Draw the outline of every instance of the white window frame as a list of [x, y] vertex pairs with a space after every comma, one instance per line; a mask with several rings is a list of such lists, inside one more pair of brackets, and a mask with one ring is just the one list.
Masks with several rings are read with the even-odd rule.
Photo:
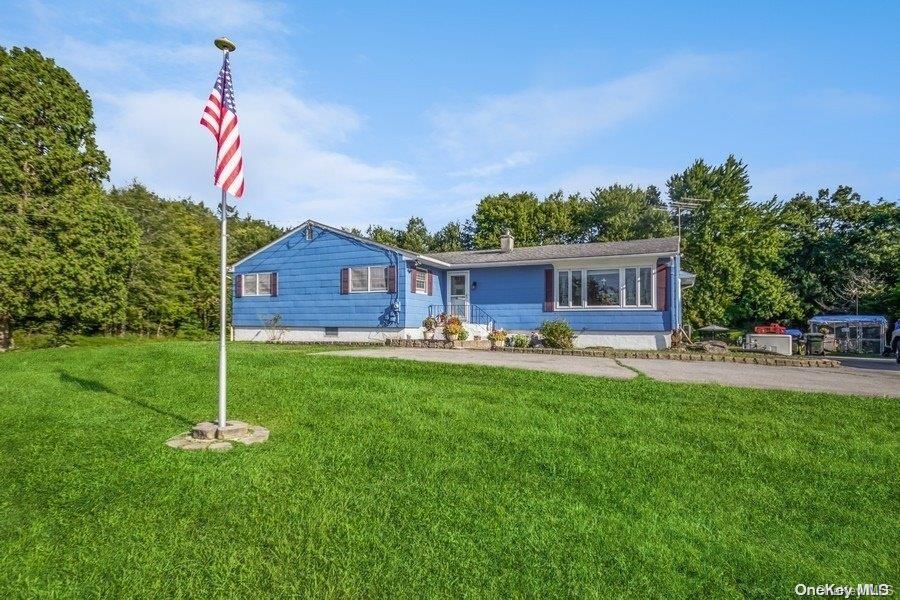
[[[259, 293], [259, 276], [264, 275], [269, 276], [271, 282], [271, 275], [276, 272], [270, 271], [268, 272], [259, 272], [245, 273], [241, 274], [241, 295], [251, 297], [266, 297], [273, 296], [271, 286], [268, 293]], [[255, 276], [255, 282], [253, 291], [248, 289], [248, 276]]]
[[[656, 310], [656, 296], [655, 291], [657, 283], [657, 267], [645, 264], [614, 266], [604, 265], [587, 265], [575, 267], [562, 267], [554, 268], [554, 278], [553, 289], [555, 310], [562, 311], [597, 311], [608, 310], [649, 311]], [[594, 305], [588, 305], [587, 282], [587, 275], [588, 271], [619, 271], [619, 304], [606, 306]], [[559, 276], [560, 272], [568, 272], [567, 278], [569, 289], [568, 297], [570, 302], [572, 301], [572, 272], [581, 272], [581, 305], [576, 306], [559, 304]], [[637, 305], [626, 305], [625, 282], [625, 269], [635, 269], [636, 283], [636, 297]], [[648, 305], [640, 304], [641, 295], [640, 272], [641, 268], [649, 268], [651, 272], [650, 285], [651, 292], [650, 297], [652, 303]]]
[[[390, 265], [379, 265], [367, 266], [364, 265], [358, 266], [349, 267], [348, 288], [349, 293], [388, 293], [388, 285], [387, 274], [385, 274], [385, 285], [384, 289], [372, 289], [372, 269], [380, 269], [384, 270], [388, 269]], [[366, 269], [366, 289], [353, 289], [353, 269]]]
[[[421, 294], [428, 295], [428, 271], [424, 269], [413, 269], [412, 272], [413, 277], [415, 277], [415, 294]], [[420, 291], [418, 277], [419, 273], [424, 275], [423, 282], [423, 287]]]

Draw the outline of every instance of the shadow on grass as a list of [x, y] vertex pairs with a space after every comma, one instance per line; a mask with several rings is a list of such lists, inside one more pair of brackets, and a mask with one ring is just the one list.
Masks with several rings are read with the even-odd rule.
[[65, 384], [73, 385], [84, 391], [95, 393], [105, 393], [116, 397], [136, 406], [174, 420], [189, 426], [193, 426], [194, 422], [182, 415], [163, 409], [141, 400], [120, 394], [116, 392], [104, 384], [95, 380], [78, 377], [64, 371], [60, 371], [59, 374], [60, 381]]

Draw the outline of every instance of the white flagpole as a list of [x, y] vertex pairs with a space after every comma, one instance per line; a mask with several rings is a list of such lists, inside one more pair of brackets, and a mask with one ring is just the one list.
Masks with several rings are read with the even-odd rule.
[[218, 425], [221, 429], [226, 426], [227, 380], [226, 330], [227, 326], [227, 208], [226, 193], [223, 188], [221, 195], [221, 230], [220, 253], [220, 329], [219, 354]]
[[[218, 394], [218, 427], [225, 428], [227, 420], [227, 363], [226, 340], [227, 318], [227, 202], [227, 194], [223, 187], [221, 194], [221, 202], [220, 206], [221, 216], [220, 265], [220, 329], [219, 352], [219, 366], [218, 373], [219, 377]], [[223, 51], [223, 60], [227, 58], [229, 51], [234, 50], [236, 46], [226, 38], [217, 38], [214, 45]]]

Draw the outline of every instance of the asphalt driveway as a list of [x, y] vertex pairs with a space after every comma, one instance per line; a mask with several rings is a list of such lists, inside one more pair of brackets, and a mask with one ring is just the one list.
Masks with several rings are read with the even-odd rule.
[[886, 368], [872, 369], [868, 363], [864, 366], [849, 365], [838, 368], [792, 367], [694, 361], [688, 362], [654, 359], [618, 359], [556, 355], [462, 350], [386, 347], [331, 352], [327, 354], [462, 364], [472, 364], [627, 379], [637, 376], [636, 371], [660, 381], [712, 383], [760, 389], [778, 389], [858, 395], [900, 397], [900, 369]]

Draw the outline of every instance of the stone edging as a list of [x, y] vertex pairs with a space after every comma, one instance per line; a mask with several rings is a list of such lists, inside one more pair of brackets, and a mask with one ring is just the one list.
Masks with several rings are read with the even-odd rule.
[[556, 349], [542, 348], [527, 348], [499, 347], [491, 350], [502, 352], [542, 354], [591, 357], [618, 358], [655, 359], [682, 361], [715, 362], [724, 362], [778, 366], [817, 367], [823, 367], [832, 368], [840, 366], [840, 362], [827, 359], [805, 359], [781, 358], [757, 356], [746, 356], [727, 354], [675, 353], [671, 352], [610, 350]]
[[385, 340], [384, 345], [396, 347], [433, 348], [442, 349], [471, 349], [490, 350], [490, 340], [479, 339], [450, 341], [442, 339], [433, 339], [429, 340], [421, 339], [392, 339], [390, 338]]

